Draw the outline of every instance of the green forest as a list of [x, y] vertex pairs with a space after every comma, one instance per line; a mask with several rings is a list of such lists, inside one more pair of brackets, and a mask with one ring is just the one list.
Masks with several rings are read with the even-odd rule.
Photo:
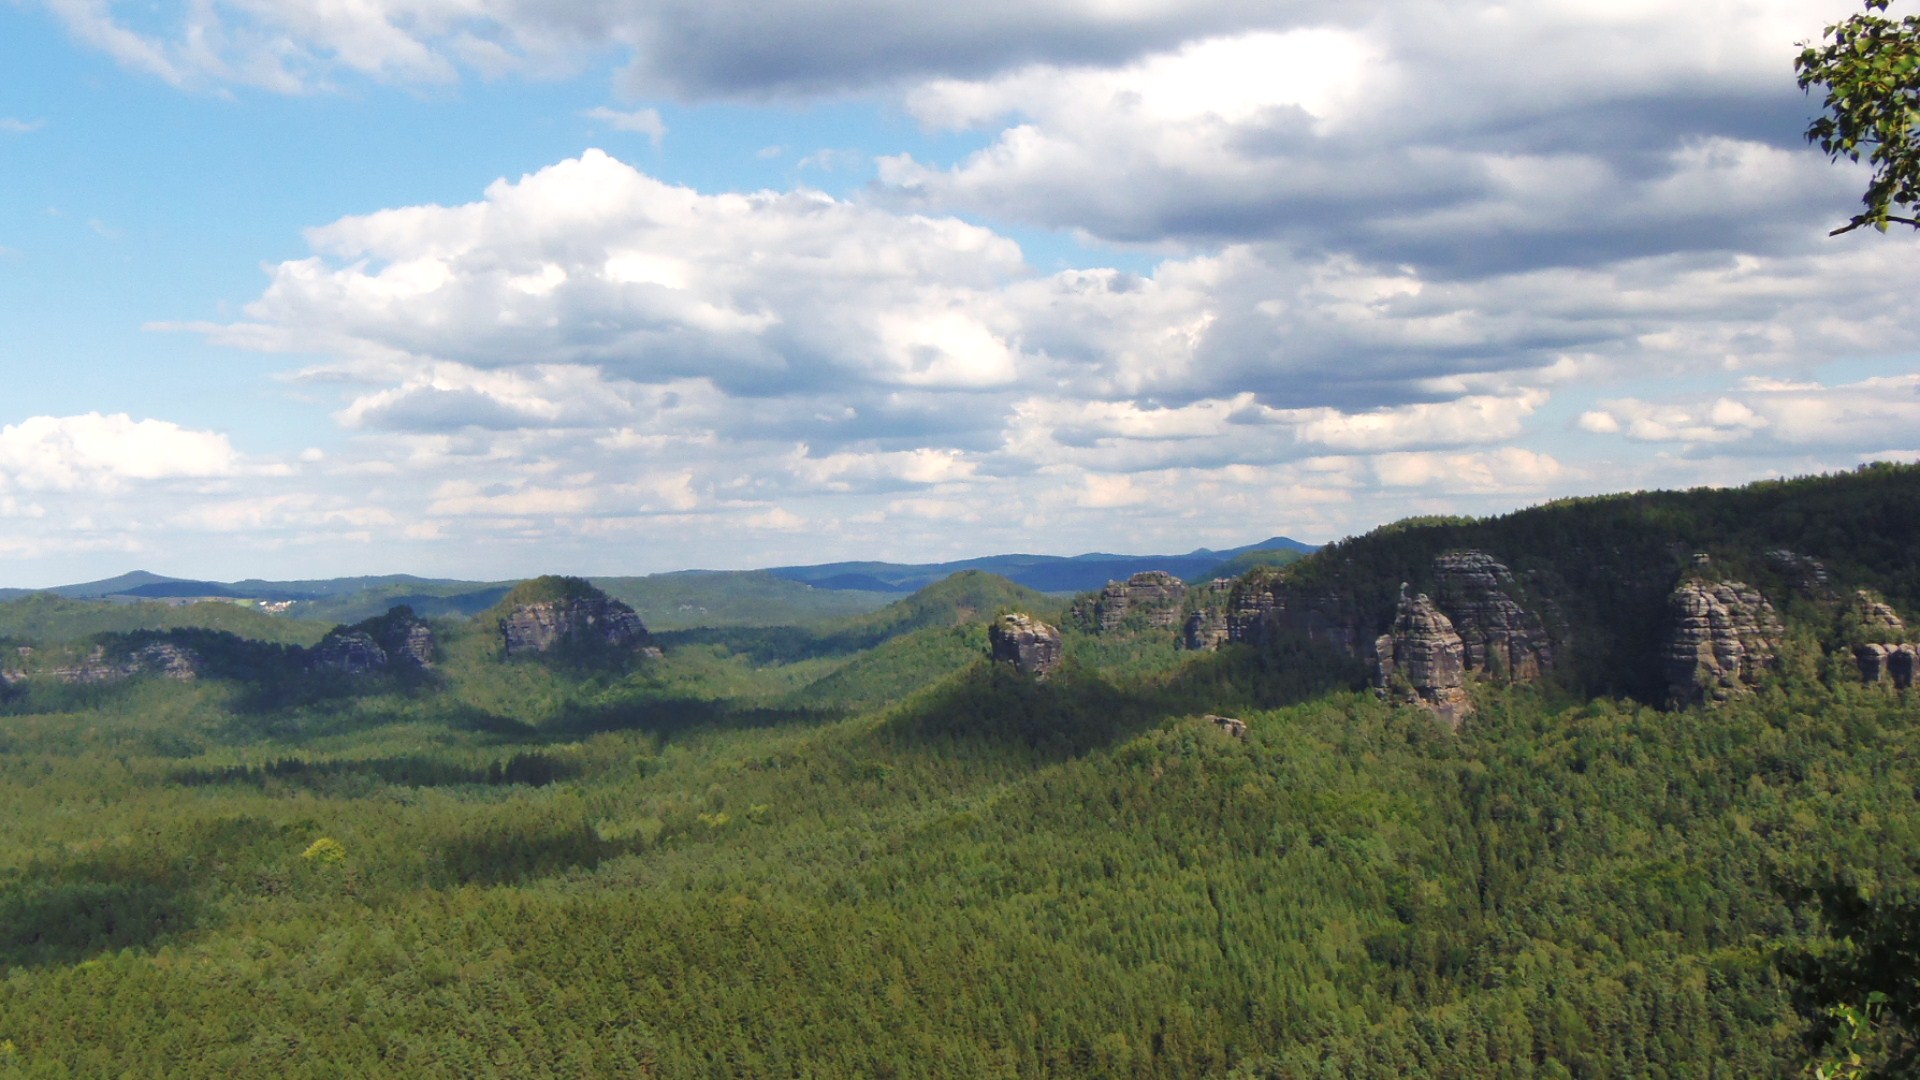
[[[1282, 566], [1247, 564], [1234, 595], [1280, 586], [1338, 597], [1371, 641], [1405, 592], [1435, 590], [1434, 557], [1471, 548], [1498, 556], [1542, 616], [1562, 659], [1538, 681], [1476, 679], [1460, 730], [1371, 688], [1365, 656], [1285, 632], [1204, 649], [1138, 618], [1105, 635], [1069, 615], [1075, 601], [968, 572], [871, 612], [856, 603], [792, 625], [652, 625], [662, 656], [505, 656], [500, 623], [513, 604], [597, 595], [577, 579], [540, 579], [475, 616], [431, 617], [435, 663], [349, 675], [308, 661], [331, 625], [213, 605], [179, 608], [29, 598], [0, 606], [0, 804], [0, 1075], [32, 1077], [1707, 1077], [1899, 1075], [1920, 988], [1920, 705], [1911, 689], [1865, 684], [1850, 649], [1871, 637], [1854, 598], [1864, 589], [1911, 624], [1920, 612], [1920, 467], [1882, 466], [1742, 488], [1566, 500], [1494, 519], [1404, 521]], [[1747, 691], [1705, 706], [1671, 707], [1660, 668], [1670, 592], [1703, 566], [1756, 587], [1779, 611], [1778, 659]], [[1065, 665], [1042, 678], [989, 659], [989, 622], [1014, 610], [1060, 626]], [[199, 674], [62, 681], [74, 657], [137, 657], [157, 643], [193, 650]]]

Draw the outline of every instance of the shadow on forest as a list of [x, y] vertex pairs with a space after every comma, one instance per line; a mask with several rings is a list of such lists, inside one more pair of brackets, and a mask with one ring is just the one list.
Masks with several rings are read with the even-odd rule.
[[1301, 638], [1258, 648], [1235, 645], [1196, 659], [1168, 676], [1127, 684], [1072, 666], [1044, 682], [1030, 678], [1003, 664], [982, 663], [887, 724], [893, 736], [909, 739], [987, 739], [1022, 744], [1046, 758], [1065, 759], [1121, 741], [1164, 722], [1170, 716], [1282, 707], [1365, 686], [1365, 671], [1355, 658], [1324, 644]]
[[485, 765], [466, 765], [420, 755], [351, 760], [309, 760], [287, 757], [266, 764], [179, 769], [167, 776], [170, 782], [190, 786], [241, 784], [263, 788], [278, 785], [338, 793], [340, 789], [375, 784], [427, 787], [462, 785], [521, 785], [538, 787], [577, 777], [583, 770], [578, 762], [537, 752], [520, 753]]
[[101, 953], [150, 945], [166, 935], [186, 929], [191, 922], [190, 906], [176, 890], [155, 881], [40, 881], [13, 882], [0, 893], [0, 967], [70, 964]]

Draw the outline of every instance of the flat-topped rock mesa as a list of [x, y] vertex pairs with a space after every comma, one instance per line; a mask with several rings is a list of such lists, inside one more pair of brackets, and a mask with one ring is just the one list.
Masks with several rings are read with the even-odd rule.
[[995, 662], [1010, 664], [1023, 674], [1038, 679], [1044, 679], [1059, 669], [1063, 660], [1063, 648], [1059, 631], [1053, 626], [1024, 613], [1009, 613], [999, 617], [989, 627], [990, 657]]
[[432, 629], [407, 606], [396, 606], [385, 614], [351, 626], [337, 626], [309, 651], [310, 667], [350, 674], [369, 674], [397, 667], [425, 670], [433, 667], [438, 649]]
[[1241, 579], [1233, 589], [1226, 609], [1227, 640], [1257, 645], [1288, 635], [1297, 635], [1332, 645], [1352, 655], [1360, 655], [1360, 618], [1350, 599], [1332, 590], [1297, 585], [1278, 571], [1256, 571]]
[[1435, 603], [1446, 614], [1463, 642], [1465, 669], [1500, 681], [1535, 682], [1554, 665], [1554, 648], [1541, 616], [1522, 607], [1514, 597], [1519, 588], [1511, 569], [1483, 551], [1463, 550], [1440, 554], [1433, 562], [1437, 584]]
[[583, 579], [575, 577], [545, 576], [518, 585], [502, 602], [506, 610], [498, 622], [505, 655], [509, 657], [573, 649], [658, 658], [663, 654], [633, 608], [612, 598]]
[[1387, 633], [1378, 637], [1373, 645], [1374, 685], [1388, 698], [1424, 707], [1454, 730], [1475, 710], [1465, 687], [1467, 677], [1466, 646], [1451, 620], [1424, 594], [1402, 597], [1395, 618]]
[[1183, 625], [1183, 645], [1190, 650], [1215, 650], [1229, 640], [1228, 609], [1235, 582], [1231, 579], [1221, 578], [1190, 589], [1189, 600], [1192, 608]]
[[1679, 707], [1725, 701], [1749, 693], [1766, 673], [1777, 670], [1784, 628], [1774, 606], [1752, 586], [1733, 580], [1706, 580], [1697, 578], [1682, 581], [1667, 599], [1670, 625], [1663, 654], [1670, 704]]
[[111, 655], [104, 646], [96, 645], [77, 664], [48, 668], [46, 674], [50, 679], [69, 684], [102, 684], [120, 681], [142, 675], [156, 675], [178, 681], [191, 681], [199, 678], [205, 669], [204, 660], [193, 650], [170, 642], [154, 641], [140, 646], [123, 655]]
[[1096, 598], [1075, 604], [1074, 615], [1078, 623], [1103, 633], [1115, 632], [1129, 615], [1141, 613], [1149, 626], [1164, 629], [1173, 629], [1182, 626], [1189, 589], [1184, 582], [1169, 572], [1156, 570], [1135, 573], [1125, 581], [1110, 581]]

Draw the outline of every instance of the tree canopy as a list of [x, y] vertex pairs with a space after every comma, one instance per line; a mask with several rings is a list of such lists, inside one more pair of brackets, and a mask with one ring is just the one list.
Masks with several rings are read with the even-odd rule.
[[1920, 200], [1920, 15], [1894, 20], [1883, 15], [1892, 0], [1864, 0], [1864, 11], [1826, 28], [1821, 46], [1805, 43], [1795, 63], [1799, 86], [1810, 93], [1815, 86], [1825, 87], [1824, 114], [1810, 123], [1805, 136], [1835, 160], [1860, 161], [1864, 153], [1874, 171], [1862, 199], [1865, 209], [1833, 232], [1834, 236], [1868, 225], [1884, 232], [1892, 222], [1920, 228], [1920, 219], [1911, 215]]

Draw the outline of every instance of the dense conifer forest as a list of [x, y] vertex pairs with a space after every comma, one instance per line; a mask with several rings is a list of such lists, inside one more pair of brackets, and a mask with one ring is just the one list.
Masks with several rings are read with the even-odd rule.
[[[1302, 635], [1189, 649], [1178, 631], [1136, 623], [1102, 635], [1070, 617], [1071, 600], [964, 574], [879, 610], [791, 626], [669, 627], [658, 659], [503, 657], [498, 614], [431, 620], [439, 655], [429, 670], [324, 671], [303, 660], [327, 626], [237, 612], [26, 600], [0, 606], [0, 633], [21, 671], [0, 693], [0, 1075], [32, 1076], [1719, 1077], [1788, 1076], [1837, 1059], [1832, 1009], [1854, 984], [1814, 985], [1819, 962], [1840, 948], [1820, 890], [1879, 900], [1920, 897], [1920, 707], [1910, 690], [1861, 683], [1846, 604], [1796, 594], [1792, 558], [1817, 561], [1834, 596], [1870, 589], [1911, 623], [1920, 610], [1920, 468], [1875, 465], [1853, 473], [1719, 490], [1572, 500], [1489, 520], [1407, 521], [1280, 567], [1249, 566], [1243, 590], [1272, 574], [1335, 595], [1381, 624], [1403, 591], [1429, 588], [1433, 556], [1467, 547], [1495, 552], [1541, 597], [1568, 661], [1539, 682], [1473, 684], [1474, 713], [1457, 731], [1370, 688], [1364, 657]], [[1703, 560], [1777, 598], [1785, 629], [1779, 664], [1749, 692], [1706, 707], [1668, 708], [1655, 659], [1667, 593]], [[156, 642], [193, 648], [201, 675], [66, 683], [45, 674], [58, 655], [125, 655]], [[1044, 680], [987, 660], [989, 620], [1016, 609], [1062, 626], [1066, 665]], [[1868, 1068], [1898, 1049], [1889, 1036], [1861, 1041]], [[575, 586], [548, 582], [517, 599], [566, 599]], [[1244, 720], [1240, 738], [1210, 717]]]

